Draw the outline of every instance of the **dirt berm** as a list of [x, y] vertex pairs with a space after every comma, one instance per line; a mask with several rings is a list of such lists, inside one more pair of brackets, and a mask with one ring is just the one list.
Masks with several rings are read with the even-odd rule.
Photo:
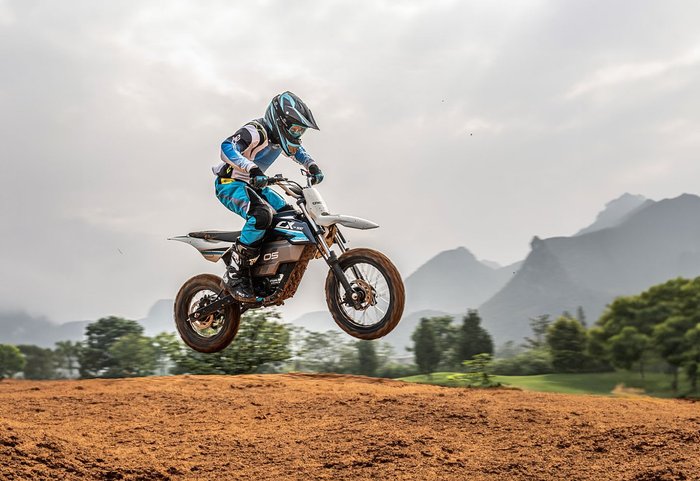
[[171, 480], [187, 479], [210, 480], [360, 480], [482, 480], [700, 480], [700, 404], [685, 401], [530, 393], [514, 390], [477, 390], [445, 388], [350, 376], [292, 375], [192, 376], [110, 380], [62, 381], [0, 381], [0, 480], [84, 479]]

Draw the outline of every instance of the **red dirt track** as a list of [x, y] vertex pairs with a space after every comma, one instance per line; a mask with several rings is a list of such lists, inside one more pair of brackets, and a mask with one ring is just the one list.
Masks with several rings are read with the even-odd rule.
[[470, 390], [445, 388], [349, 376], [293, 375], [189, 376], [119, 380], [53, 381], [0, 381], [0, 480], [86, 479], [129, 480], [236, 480], [356, 480], [360, 479], [427, 480], [700, 480], [700, 403], [644, 398], [627, 399], [523, 392], [515, 390]]

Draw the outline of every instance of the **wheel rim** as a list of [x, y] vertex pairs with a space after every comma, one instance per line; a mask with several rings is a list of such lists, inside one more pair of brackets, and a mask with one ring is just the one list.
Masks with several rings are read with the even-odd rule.
[[192, 315], [195, 311], [212, 303], [218, 298], [218, 293], [208, 289], [204, 289], [195, 293], [190, 300], [188, 310], [188, 322], [194, 333], [198, 336], [204, 338], [211, 338], [216, 336], [220, 333], [224, 326], [225, 318], [225, 314], [223, 310], [218, 311], [202, 319], [193, 319]]
[[392, 298], [388, 277], [376, 266], [366, 262], [357, 262], [345, 268], [344, 273], [354, 291], [359, 294], [360, 298], [356, 306], [352, 306], [345, 303], [345, 290], [342, 285], [338, 283], [337, 303], [345, 320], [358, 329], [372, 329], [385, 320], [389, 314]]

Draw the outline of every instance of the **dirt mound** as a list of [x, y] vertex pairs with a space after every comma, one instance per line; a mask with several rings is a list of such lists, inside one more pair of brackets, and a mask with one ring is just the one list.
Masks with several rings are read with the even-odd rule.
[[602, 479], [646, 481], [700, 479], [700, 404], [673, 400], [562, 395], [504, 390], [470, 390], [445, 388], [358, 377], [330, 375], [256, 375], [250, 376], [191, 376], [118, 380], [25, 382], [9, 381], [0, 382], [0, 479], [215, 480], [238, 479], [298, 480], [417, 479], [463, 480], [468, 479]]

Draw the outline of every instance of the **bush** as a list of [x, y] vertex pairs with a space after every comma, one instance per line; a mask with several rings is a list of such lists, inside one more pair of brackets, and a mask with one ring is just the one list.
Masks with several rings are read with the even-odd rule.
[[546, 374], [554, 372], [551, 356], [548, 351], [541, 349], [532, 349], [508, 359], [498, 359], [493, 362], [491, 370], [494, 374], [503, 375], [531, 375]]
[[379, 369], [377, 373], [377, 377], [394, 379], [398, 378], [407, 377], [419, 374], [417, 366], [413, 365], [408, 365], [391, 362], [386, 364]]
[[465, 369], [465, 373], [450, 375], [447, 379], [452, 382], [457, 382], [465, 385], [468, 387], [497, 387], [502, 384], [494, 381], [490, 373], [490, 366], [492, 362], [492, 356], [488, 353], [481, 353], [473, 356], [472, 360], [467, 360], [462, 363]]

